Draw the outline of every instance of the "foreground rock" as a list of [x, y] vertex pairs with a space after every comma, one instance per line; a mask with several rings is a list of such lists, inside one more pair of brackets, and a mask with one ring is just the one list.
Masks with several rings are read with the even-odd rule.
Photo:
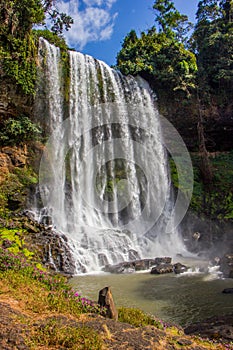
[[199, 335], [204, 338], [207, 338], [219, 340], [221, 339], [224, 341], [228, 342], [233, 341], [233, 312], [232, 314], [224, 316], [218, 317], [220, 316], [216, 316], [209, 318], [202, 322], [194, 324], [189, 326], [184, 330], [186, 335], [194, 334]]
[[118, 319], [118, 312], [115, 305], [110, 287], [106, 287], [99, 291], [98, 305], [99, 304], [101, 308], [105, 308], [106, 310], [106, 312], [105, 313], [107, 318], [113, 319], [117, 321]]

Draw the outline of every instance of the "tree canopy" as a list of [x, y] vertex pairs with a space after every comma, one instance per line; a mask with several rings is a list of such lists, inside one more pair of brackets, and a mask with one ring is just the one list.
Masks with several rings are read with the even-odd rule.
[[187, 16], [180, 14], [175, 8], [173, 2], [166, 0], [156, 0], [153, 6], [156, 14], [155, 20], [159, 28], [158, 32], [155, 26], [151, 28], [146, 32], [142, 32], [140, 37], [137, 37], [136, 32], [133, 30], [126, 36], [123, 42], [121, 51], [117, 54], [117, 68], [121, 70], [123, 74], [130, 74], [134, 75], [139, 74], [148, 79], [157, 92], [161, 89], [166, 89], [171, 92], [179, 90], [185, 91], [185, 95], [190, 95], [190, 90], [195, 87], [195, 76], [197, 68], [195, 55], [190, 51], [185, 48], [186, 37], [187, 31], [190, 27]]
[[41, 24], [45, 26], [45, 20], [50, 20], [51, 24], [51, 34], [61, 35], [64, 30], [68, 30], [73, 22], [72, 18], [64, 13], [60, 13], [56, 8], [56, 0], [6, 0], [0, 2], [0, 40], [1, 44], [0, 48], [1, 74], [14, 80], [17, 85], [21, 87], [24, 93], [29, 94], [33, 94], [36, 80], [36, 64], [37, 50], [36, 39], [32, 30], [33, 26]]
[[188, 33], [191, 27], [187, 17], [179, 12], [175, 7], [173, 2], [168, 0], [155, 0], [153, 7], [155, 14], [155, 26], [149, 29], [146, 33], [143, 31], [139, 37], [133, 29], [125, 38], [120, 51], [117, 56], [117, 68], [125, 74], [130, 74], [134, 75], [139, 74], [148, 79], [155, 90], [159, 95], [159, 88], [167, 89], [167, 91], [186, 91], [187, 95], [195, 91], [197, 87], [207, 94], [215, 94], [216, 88], [228, 103], [233, 90], [233, 0], [205, 0], [199, 1], [196, 15], [197, 21], [190, 39]]
[[196, 52], [198, 63], [199, 81], [203, 90], [211, 90], [212, 94], [216, 90], [224, 90], [224, 94], [230, 96], [233, 90], [233, 1], [229, 0], [222, 1], [212, 0], [203, 0], [198, 2], [198, 8], [196, 16], [197, 22], [193, 35], [193, 48]]

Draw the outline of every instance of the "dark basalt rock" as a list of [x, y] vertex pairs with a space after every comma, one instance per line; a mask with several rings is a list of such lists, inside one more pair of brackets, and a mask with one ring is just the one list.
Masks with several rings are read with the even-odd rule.
[[169, 273], [173, 272], [173, 265], [171, 264], [159, 264], [161, 265], [156, 266], [151, 269], [151, 274], [162, 274]]
[[156, 257], [158, 258], [150, 259], [142, 259], [125, 262], [122, 262], [118, 264], [114, 265], [105, 265], [104, 269], [102, 269], [106, 272], [115, 273], [131, 273], [137, 271], [149, 270], [151, 267], [159, 265], [163, 266], [166, 264], [170, 264], [172, 259], [169, 257]]
[[227, 294], [233, 294], [233, 288], [225, 288], [222, 292], [222, 293]]
[[[30, 250], [30, 246], [33, 246], [33, 250], [35, 250], [40, 259], [44, 265], [54, 271], [63, 273], [67, 275], [71, 275], [75, 274], [76, 270], [76, 265], [72, 254], [72, 250], [67, 237], [65, 235], [54, 229], [52, 225], [46, 225], [35, 221], [33, 213], [30, 211], [26, 210], [21, 213], [17, 219], [18, 221], [28, 232], [33, 233], [25, 237]], [[80, 267], [79, 271], [86, 272], [84, 268]], [[49, 220], [48, 223], [52, 223]]]
[[188, 270], [188, 267], [178, 262], [179, 263], [174, 264], [173, 266], [173, 270], [175, 274], [179, 274], [184, 272]]

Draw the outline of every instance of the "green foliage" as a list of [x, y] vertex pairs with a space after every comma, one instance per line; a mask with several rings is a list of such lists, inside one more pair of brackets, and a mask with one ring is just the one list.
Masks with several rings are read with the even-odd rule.
[[195, 155], [196, 156], [192, 155], [193, 164], [194, 170], [194, 187], [192, 199], [191, 203], [191, 207], [196, 213], [200, 214], [204, 214], [212, 219], [227, 220], [233, 220], [233, 187], [232, 183], [233, 173], [233, 153], [231, 152], [221, 154], [217, 155], [213, 158], [210, 158], [211, 167], [213, 168], [214, 174], [213, 184], [208, 191], [207, 191], [202, 182], [199, 168], [200, 160], [199, 156]]
[[16, 229], [12, 229], [0, 228], [0, 245], [4, 244], [8, 246], [8, 251], [14, 254], [16, 254], [20, 253], [25, 257], [30, 260], [34, 255], [34, 253], [30, 251], [26, 248], [24, 239], [23, 238], [23, 232], [20, 230]]
[[20, 168], [15, 167], [13, 172], [8, 174], [3, 182], [0, 186], [0, 217], [8, 217], [11, 211], [19, 210], [23, 208], [28, 194], [28, 187], [37, 183], [38, 181], [38, 177], [35, 173], [32, 168], [24, 166], [26, 167]]
[[148, 79], [155, 91], [163, 90], [165, 89], [170, 92], [173, 92], [177, 90], [182, 90], [188, 95], [190, 94], [189, 90], [192, 90], [195, 86], [195, 76], [197, 68], [195, 57], [193, 53], [185, 49], [184, 45], [163, 33], [157, 33], [155, 28], [151, 28], [147, 33], [141, 33], [141, 37], [137, 38], [136, 34], [133, 30], [128, 34], [124, 40], [121, 51], [118, 53], [117, 60], [117, 68], [124, 74], [140, 75]]
[[33, 33], [36, 37], [38, 39], [39, 37], [43, 37], [44, 38], [52, 44], [53, 44], [58, 47], [62, 50], [68, 50], [68, 47], [66, 43], [64, 38], [61, 37], [47, 29], [39, 30], [40, 29], [36, 30], [34, 28]]
[[36, 65], [37, 49], [35, 45], [33, 37], [31, 33], [27, 33], [23, 38], [15, 36], [9, 34], [6, 36], [0, 34], [0, 38], [3, 37], [2, 44], [0, 51], [0, 60], [2, 64], [3, 70], [5, 75], [15, 81], [17, 85], [21, 88], [23, 93], [28, 94], [34, 94], [34, 87], [36, 79], [37, 69]]
[[41, 130], [38, 125], [37, 125], [31, 121], [28, 117], [25, 116], [21, 116], [17, 118], [11, 118], [7, 119], [2, 122], [2, 127], [0, 133], [0, 144], [5, 145], [17, 145], [22, 144], [28, 141], [35, 140], [37, 140], [40, 134], [41, 134]]
[[192, 23], [188, 21], [188, 17], [179, 13], [179, 12], [175, 7], [173, 2], [168, 0], [156, 0], [152, 8], [156, 11], [156, 16], [155, 20], [159, 26], [161, 31], [165, 33], [167, 37], [173, 38], [184, 43], [188, 42], [187, 41], [187, 34], [191, 29], [193, 27]]
[[163, 329], [163, 324], [158, 320], [154, 317], [144, 313], [144, 312], [139, 309], [133, 308], [128, 308], [122, 307], [118, 309], [118, 319], [120, 322], [124, 322], [132, 325], [136, 327], [139, 327], [148, 325], [152, 325], [156, 327], [156, 328]]
[[199, 1], [197, 13], [197, 22], [193, 36], [193, 46], [197, 53], [198, 64], [199, 68], [199, 88], [202, 94], [209, 90], [212, 95], [219, 94], [223, 102], [226, 103], [231, 102], [233, 89], [233, 28], [233, 5], [231, 1], [204, 0], [206, 1]]
[[[33, 25], [38, 24], [43, 24], [46, 12], [53, 22], [54, 33], [61, 34], [63, 29], [68, 30], [73, 22], [72, 18], [63, 13], [59, 13], [54, 7], [56, 1], [50, 0], [12, 0], [0, 4], [0, 38], [1, 42], [0, 51], [0, 60], [5, 76], [12, 79], [21, 88], [23, 93], [30, 95], [34, 95], [35, 91], [35, 84], [37, 72], [37, 67], [36, 63], [37, 57], [37, 48], [32, 30]], [[60, 39], [56, 39], [57, 43]], [[64, 41], [62, 38], [60, 42]]]

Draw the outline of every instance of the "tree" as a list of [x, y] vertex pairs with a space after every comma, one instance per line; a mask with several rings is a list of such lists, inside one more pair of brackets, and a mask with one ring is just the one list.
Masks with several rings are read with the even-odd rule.
[[12, 35], [15, 37], [23, 37], [32, 29], [33, 25], [44, 24], [46, 16], [49, 18], [53, 25], [51, 29], [54, 33], [58, 34], [62, 34], [63, 30], [68, 30], [73, 22], [72, 18], [64, 13], [60, 13], [55, 7], [56, 1], [54, 0], [6, 0], [5, 2], [1, 1], [0, 6], [0, 23], [1, 27], [0, 32], [1, 35]]
[[204, 0], [199, 2], [197, 13], [197, 23], [193, 35], [194, 48], [196, 51], [198, 63], [199, 76], [199, 80], [202, 81], [202, 87], [207, 91], [211, 91], [212, 94], [217, 90], [222, 90], [226, 96], [230, 96], [232, 94], [233, 84], [233, 25], [232, 17], [233, 9], [233, 1]]
[[189, 31], [193, 28], [193, 23], [189, 22], [187, 16], [180, 13], [175, 7], [173, 2], [168, 0], [156, 0], [153, 6], [156, 14], [155, 22], [158, 22], [160, 32], [165, 33], [167, 37], [174, 38], [180, 42], [187, 44], [187, 35]]
[[6, 0], [0, 2], [0, 40], [1, 44], [0, 48], [1, 74], [13, 80], [17, 85], [21, 87], [23, 92], [27, 94], [32, 94], [36, 91], [34, 90], [37, 71], [36, 65], [37, 49], [35, 42], [35, 38], [32, 31], [33, 25], [44, 24], [46, 16], [50, 18], [52, 22], [52, 29], [54, 33], [61, 35], [63, 30], [68, 30], [73, 22], [72, 18], [63, 13], [59, 13], [55, 7], [55, 0]]
[[154, 26], [146, 32], [141, 32], [141, 37], [137, 37], [136, 32], [133, 30], [126, 36], [123, 42], [121, 51], [117, 54], [117, 68], [124, 74], [130, 74], [134, 75], [139, 74], [148, 80], [157, 93], [161, 90], [165, 89], [170, 92], [183, 91], [186, 96], [190, 96], [191, 92], [195, 86], [195, 76], [197, 68], [195, 55], [184, 47], [186, 46], [180, 41], [185, 41], [184, 33], [186, 33], [184, 23], [186, 23], [187, 17], [179, 13], [175, 8], [173, 2], [166, 0], [157, 0], [153, 7], [156, 11], [157, 15], [155, 19], [159, 26], [159, 33]]

